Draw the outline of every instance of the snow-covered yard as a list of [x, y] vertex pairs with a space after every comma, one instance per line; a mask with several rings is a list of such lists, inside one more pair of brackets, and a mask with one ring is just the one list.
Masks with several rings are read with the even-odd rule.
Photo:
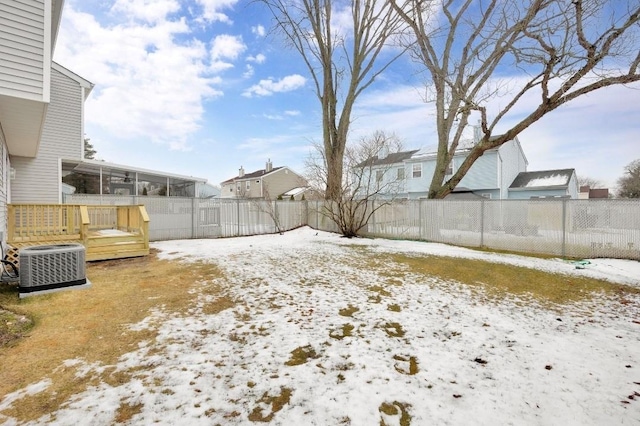
[[[580, 270], [568, 262], [480, 252], [437, 244], [375, 239], [344, 239], [336, 235], [303, 228], [285, 234], [228, 239], [171, 241], [153, 244], [163, 258], [184, 261], [214, 261], [226, 275], [216, 283], [201, 282], [201, 288], [217, 283], [234, 304], [218, 313], [206, 308], [215, 296], [203, 291], [189, 317], [169, 316], [159, 310], [133, 328], [159, 327], [159, 338], [122, 357], [117, 368], [124, 370], [141, 367], [134, 380], [118, 385], [100, 384], [75, 397], [66, 407], [38, 421], [59, 424], [112, 424], [116, 408], [124, 402], [140, 407], [131, 424], [235, 425], [263, 422], [280, 425], [404, 425], [517, 424], [597, 425], [640, 424], [640, 298], [620, 300], [604, 296], [590, 302], [549, 309], [515, 298], [488, 300], [466, 286], [406, 272], [399, 263], [373, 266], [369, 259], [384, 253], [431, 254], [479, 259], [567, 274], [590, 276], [638, 286], [640, 282], [640, 263], [600, 258]], [[45, 380], [1, 400], [0, 409], [48, 386]], [[82, 365], [82, 360], [68, 360], [68, 364]], [[486, 271], [486, 282], [491, 281], [491, 270]], [[85, 369], [105, 368], [86, 364]]]

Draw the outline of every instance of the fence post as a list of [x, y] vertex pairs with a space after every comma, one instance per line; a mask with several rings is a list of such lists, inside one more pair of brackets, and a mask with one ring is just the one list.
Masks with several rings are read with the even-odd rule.
[[377, 234], [376, 227], [375, 208], [375, 199], [373, 199], [372, 202], [372, 214], [371, 218], [373, 223], [373, 231], [368, 231], [370, 232], [374, 232], [372, 233]]
[[566, 257], [566, 216], [567, 212], [566, 205], [567, 200], [563, 198], [562, 203], [562, 247], [561, 249], [562, 257]]
[[192, 198], [192, 238], [198, 238], [199, 236], [198, 230], [199, 226], [199, 213], [197, 204], [197, 200], [196, 198]]
[[238, 198], [236, 199], [237, 203], [237, 232], [236, 236], [240, 236], [240, 199]]
[[484, 247], [484, 211], [485, 201], [486, 200], [482, 199], [480, 205], [480, 248]]
[[418, 234], [419, 240], [423, 240], [422, 222], [423, 218], [422, 207], [422, 200], [419, 199], [415, 201], [417, 203], [418, 207]]
[[319, 216], [319, 202], [320, 201], [316, 200], [316, 229], [320, 229]]

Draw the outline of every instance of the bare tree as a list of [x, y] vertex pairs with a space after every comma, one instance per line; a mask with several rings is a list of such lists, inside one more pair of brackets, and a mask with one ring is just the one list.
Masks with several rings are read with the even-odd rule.
[[400, 48], [385, 50], [388, 41], [400, 28], [402, 21], [387, 2], [371, 0], [259, 0], [267, 5], [275, 20], [276, 28], [300, 55], [311, 75], [322, 111], [323, 148], [328, 172], [324, 194], [326, 199], [337, 200], [340, 195], [343, 172], [343, 160], [353, 108], [358, 96], [394, 61], [405, 52]]
[[[401, 150], [402, 144], [396, 136], [379, 131], [369, 137], [364, 137], [355, 144], [346, 147], [343, 166], [345, 173], [341, 182], [340, 192], [337, 198], [325, 201], [320, 213], [331, 220], [336, 224], [343, 235], [350, 238], [356, 236], [367, 224], [372, 215], [379, 209], [391, 203], [404, 189], [404, 173], [399, 173], [397, 163], [393, 161], [384, 161], [388, 156]], [[314, 152], [307, 161], [306, 168], [309, 181], [319, 187], [324, 187], [330, 174], [327, 158], [322, 145], [316, 144]]]
[[604, 183], [601, 180], [587, 176], [577, 176], [578, 186], [580, 187], [587, 186], [592, 189], [603, 188], [605, 187]]
[[637, 159], [626, 166], [624, 175], [618, 180], [618, 197], [623, 198], [640, 198], [640, 159]]
[[[486, 151], [508, 142], [545, 115], [572, 100], [609, 86], [639, 82], [640, 48], [639, 38], [640, 2], [632, 0], [390, 0], [395, 10], [412, 29], [412, 55], [428, 75], [428, 100], [434, 102], [438, 137], [437, 164], [429, 189], [429, 198], [442, 198], [452, 191], [479, 157]], [[458, 148], [465, 128], [475, 117], [479, 117], [481, 137], [449, 180], [445, 181], [445, 172]], [[495, 129], [506, 122], [505, 117], [516, 122], [499, 135]], [[519, 70], [519, 75], [508, 80], [503, 78], [507, 70]], [[489, 104], [495, 105], [499, 98], [500, 107], [495, 113], [488, 112]]]

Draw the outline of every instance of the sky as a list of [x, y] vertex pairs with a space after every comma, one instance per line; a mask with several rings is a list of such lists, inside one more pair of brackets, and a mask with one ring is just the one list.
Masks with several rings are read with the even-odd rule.
[[[303, 227], [283, 234], [217, 239], [165, 241], [152, 244], [160, 258], [178, 262], [210, 262], [220, 268], [222, 278], [199, 281], [191, 289], [195, 302], [185, 315], [164, 311], [160, 305], [143, 320], [124, 328], [122, 332], [149, 330], [149, 338], [111, 364], [80, 358], [68, 359], [50, 369], [88, 380], [86, 390], [62, 398], [59, 408], [27, 423], [48, 425], [107, 424], [117, 423], [119, 408], [131, 407], [129, 424], [249, 425], [263, 421], [273, 425], [402, 425], [410, 415], [412, 425], [459, 425], [556, 424], [577, 425], [638, 424], [640, 420], [640, 340], [638, 336], [639, 295], [597, 293], [579, 302], [544, 307], [522, 294], [496, 298], [459, 283], [407, 270], [407, 264], [393, 260], [398, 253], [413, 258], [433, 255], [493, 262], [564, 274], [568, 280], [585, 275], [633, 286], [640, 284], [640, 262], [627, 260], [593, 259], [584, 270], [560, 259], [544, 259], [484, 252], [432, 243], [377, 239], [345, 239], [338, 235]], [[54, 391], [53, 378], [45, 377], [0, 399], [0, 421], [11, 426], [20, 422], [4, 415], [6, 409], [30, 402], [29, 395]], [[234, 302], [226, 310], [215, 309], [218, 297]], [[61, 303], [54, 293], [48, 303]], [[92, 289], [75, 290], [91, 295]], [[488, 289], [493, 277], [487, 273]]]
[[[237, 175], [241, 166], [248, 172], [263, 169], [270, 158], [274, 167], [287, 166], [302, 174], [313, 143], [321, 142], [321, 112], [309, 74], [297, 53], [288, 48], [272, 30], [272, 18], [259, 2], [243, 0], [106, 0], [94, 1], [66, 0], [54, 60], [96, 85], [85, 104], [85, 134], [91, 141], [99, 159], [114, 163], [207, 179], [214, 185]], [[519, 137], [529, 164], [528, 171], [574, 168], [579, 176], [588, 176], [611, 188], [631, 161], [640, 157], [640, 85], [634, 88], [613, 87], [590, 94], [560, 108], [524, 131]], [[397, 134], [406, 149], [431, 149], [435, 144], [432, 104], [423, 103], [424, 88], [416, 76], [416, 65], [403, 58], [382, 74], [360, 98], [352, 116], [351, 141], [379, 130]]]

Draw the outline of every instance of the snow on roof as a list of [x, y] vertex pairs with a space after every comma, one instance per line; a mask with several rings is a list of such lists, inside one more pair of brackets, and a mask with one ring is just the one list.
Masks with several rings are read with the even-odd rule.
[[562, 187], [566, 187], [568, 186], [572, 176], [575, 172], [574, 169], [559, 169], [555, 170], [537, 171], [519, 173], [514, 180], [508, 189], [518, 189], [523, 190], [537, 188]]
[[294, 188], [288, 191], [283, 194], [285, 196], [291, 196], [293, 195], [294, 197], [304, 192], [309, 188], [307, 187], [296, 187], [298, 188]]
[[564, 185], [567, 183], [567, 179], [565, 175], [556, 174], [546, 177], [541, 178], [533, 179], [526, 183], [525, 187], [534, 187]]

